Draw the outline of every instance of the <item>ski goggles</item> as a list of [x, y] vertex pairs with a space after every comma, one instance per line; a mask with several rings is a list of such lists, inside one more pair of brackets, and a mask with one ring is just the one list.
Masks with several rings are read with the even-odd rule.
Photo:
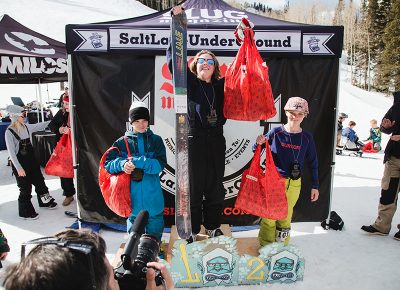
[[198, 58], [197, 61], [198, 64], [204, 64], [206, 61], [208, 65], [213, 66], [215, 65], [215, 63], [214, 59], [208, 59], [202, 58]]

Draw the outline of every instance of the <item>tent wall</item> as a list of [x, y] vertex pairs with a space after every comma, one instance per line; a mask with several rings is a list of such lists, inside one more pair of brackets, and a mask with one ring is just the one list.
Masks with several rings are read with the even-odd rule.
[[[166, 66], [165, 57], [157, 56], [135, 56], [124, 54], [106, 54], [102, 55], [74, 55], [71, 60], [74, 71], [72, 76], [74, 100], [76, 106], [75, 123], [76, 138], [78, 149], [78, 195], [82, 218], [89, 221], [112, 222], [121, 222], [104, 204], [97, 182], [98, 164], [102, 154], [126, 129], [130, 104], [134, 98], [148, 103], [151, 110], [151, 129], [162, 137], [166, 146], [168, 164], [160, 177], [166, 203], [164, 212], [166, 224], [173, 224], [174, 218], [174, 118], [173, 98], [170, 75]], [[304, 122], [304, 129], [311, 131], [315, 138], [320, 167], [319, 168], [321, 188], [320, 200], [312, 205], [310, 201], [310, 192], [311, 188], [309, 172], [304, 175], [301, 196], [295, 211], [294, 221], [318, 221], [324, 219], [328, 213], [330, 189], [332, 175], [331, 168], [334, 141], [333, 134], [336, 123], [335, 112], [339, 63], [337, 58], [313, 58], [304, 56], [299, 58], [266, 58], [270, 71], [270, 78], [279, 113], [277, 117], [262, 125], [258, 122], [243, 122], [228, 120], [224, 129], [227, 142], [226, 168], [224, 184], [226, 191], [224, 214], [224, 222], [235, 225], [248, 225], [256, 222], [257, 218], [234, 209], [234, 203], [240, 184], [241, 173], [251, 160], [252, 154], [251, 147], [257, 135], [286, 121], [282, 108], [290, 96], [301, 96], [308, 100], [311, 113]], [[227, 65], [233, 58], [221, 57], [222, 71], [226, 70]]]

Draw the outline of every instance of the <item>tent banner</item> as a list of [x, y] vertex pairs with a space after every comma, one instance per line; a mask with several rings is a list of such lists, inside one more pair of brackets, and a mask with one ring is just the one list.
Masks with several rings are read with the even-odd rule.
[[27, 56], [8, 56], [2, 55], [0, 58], [0, 78], [9, 78], [21, 76], [38, 75], [64, 76], [67, 72], [67, 62], [65, 58], [57, 58], [43, 57], [43, 58]]
[[[128, 111], [132, 100], [140, 100], [147, 104], [151, 112], [151, 130], [163, 138], [167, 154], [167, 164], [160, 176], [160, 182], [164, 192], [165, 203], [164, 216], [166, 225], [174, 224], [175, 176], [175, 115], [172, 79], [164, 56], [141, 56], [106, 54], [108, 55], [72, 55], [73, 65], [76, 72], [72, 75], [74, 87], [74, 102], [76, 106], [75, 136], [78, 148], [78, 196], [80, 204], [81, 216], [85, 221], [114, 222], [119, 220], [106, 206], [103, 200], [97, 183], [98, 165], [102, 154], [119, 137], [123, 135], [127, 127]], [[308, 169], [304, 174], [302, 181], [302, 193], [295, 210], [294, 221], [319, 221], [325, 218], [329, 208], [329, 201], [335, 125], [335, 111], [337, 87], [338, 59], [314, 59], [306, 58], [273, 58], [267, 59], [276, 107], [278, 112], [274, 118], [261, 122], [248, 122], [228, 120], [224, 127], [226, 141], [224, 186], [225, 190], [225, 201], [223, 211], [223, 222], [233, 225], [248, 225], [257, 223], [258, 218], [236, 209], [234, 205], [240, 186], [241, 174], [249, 165], [253, 156], [252, 147], [257, 136], [275, 126], [280, 126], [287, 121], [282, 109], [288, 98], [294, 96], [300, 96], [308, 100], [311, 113], [303, 122], [303, 128], [314, 134], [319, 162], [321, 200], [314, 204], [310, 203], [311, 179]], [[222, 75], [227, 68], [233, 57], [219, 57]]]
[[[117, 28], [109, 28], [108, 34], [106, 30], [100, 31], [97, 29], [74, 29], [74, 32], [80, 36], [80, 41], [74, 51], [87, 51], [100, 52], [118, 50], [141, 50], [146, 49], [164, 52], [169, 45], [170, 29], [132, 28]], [[260, 52], [279, 53], [292, 53], [307, 55], [319, 55], [334, 56], [335, 54], [329, 46], [328, 41], [336, 34], [332, 32], [320, 33], [304, 33], [300, 30], [255, 30], [255, 42], [257, 47]], [[204, 49], [215, 51], [228, 51], [235, 52], [240, 48], [240, 44], [236, 39], [232, 30], [211, 29], [203, 30], [190, 29], [188, 32], [188, 50], [197, 51]]]

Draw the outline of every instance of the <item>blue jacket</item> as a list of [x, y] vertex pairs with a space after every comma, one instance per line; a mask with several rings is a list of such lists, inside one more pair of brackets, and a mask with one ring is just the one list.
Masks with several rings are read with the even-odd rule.
[[[150, 216], [162, 215], [164, 207], [164, 202], [163, 193], [161, 188], [159, 174], [164, 168], [167, 163], [165, 146], [161, 137], [155, 134], [149, 129], [144, 133], [136, 133], [132, 131], [126, 131], [125, 135], [128, 140], [129, 147], [135, 167], [144, 171], [144, 175], [142, 181], [131, 181], [131, 189], [132, 215], [136, 217], [139, 212], [144, 209], [148, 211]], [[123, 172], [123, 167], [127, 159], [128, 155], [124, 139], [122, 136], [112, 145], [120, 149], [122, 156], [120, 156], [116, 150], [110, 151], [106, 158], [105, 164], [105, 168], [108, 172], [113, 174]]]
[[356, 143], [358, 140], [359, 139], [357, 135], [353, 129], [349, 127], [347, 127], [342, 130], [342, 136], [347, 137], [351, 142]]

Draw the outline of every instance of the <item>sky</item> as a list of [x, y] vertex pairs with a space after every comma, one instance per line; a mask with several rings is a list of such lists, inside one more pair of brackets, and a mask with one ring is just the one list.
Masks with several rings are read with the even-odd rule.
[[[304, 281], [286, 285], [282, 284], [251, 286], [253, 290], [267, 289], [326, 290], [374, 290], [378, 289], [393, 290], [398, 289], [400, 250], [400, 242], [392, 238], [396, 231], [395, 224], [400, 222], [400, 210], [395, 214], [392, 231], [389, 236], [369, 236], [359, 230], [362, 225], [369, 225], [375, 220], [380, 193], [380, 181], [383, 171], [383, 152], [375, 154], [365, 154], [365, 158], [360, 158], [345, 156], [335, 156], [332, 202], [332, 208], [344, 219], [345, 227], [343, 231], [324, 231], [318, 222], [293, 223], [291, 243], [302, 252], [305, 258], [305, 266]], [[19, 1], [0, 0], [0, 14], [7, 13], [25, 25], [46, 35], [64, 41], [63, 26], [68, 23], [81, 23], [105, 21], [131, 17], [149, 11], [137, 2], [128, 0], [117, 0], [101, 1], [103, 7], [98, 7], [99, 1], [92, 0], [70, 1], [19, 0]], [[37, 208], [41, 218], [34, 221], [25, 221], [17, 218], [17, 203], [18, 189], [9, 167], [5, 166], [7, 159], [7, 153], [4, 149], [0, 154], [0, 224], [11, 245], [11, 251], [4, 265], [19, 261], [21, 243], [27, 240], [50, 235], [71, 224], [74, 220], [63, 214], [65, 210], [76, 211], [76, 202], [65, 208], [61, 206], [51, 211]], [[369, 120], [373, 118], [380, 120], [393, 102], [392, 98], [379, 93], [365, 91], [351, 85], [349, 81], [350, 73], [343, 56], [341, 62], [338, 109], [349, 115], [349, 119], [357, 122], [356, 131], [362, 140], [368, 136]], [[107, 257], [112, 261], [119, 247], [127, 238], [126, 234], [102, 229], [101, 234], [107, 243]], [[46, 176], [46, 183], [57, 202], [61, 205], [63, 198], [59, 178]], [[257, 230], [233, 233], [236, 238], [257, 236]], [[232, 290], [249, 289], [248, 285], [228, 288]], [[0, 86], [0, 98], [3, 99], [6, 90]], [[217, 290], [228, 289], [224, 287], [213, 287], [204, 289]], [[388, 136], [383, 135], [383, 145], [387, 144]], [[164, 234], [163, 239], [168, 240], [168, 234]], [[134, 6], [128, 11], [128, 4]]]

